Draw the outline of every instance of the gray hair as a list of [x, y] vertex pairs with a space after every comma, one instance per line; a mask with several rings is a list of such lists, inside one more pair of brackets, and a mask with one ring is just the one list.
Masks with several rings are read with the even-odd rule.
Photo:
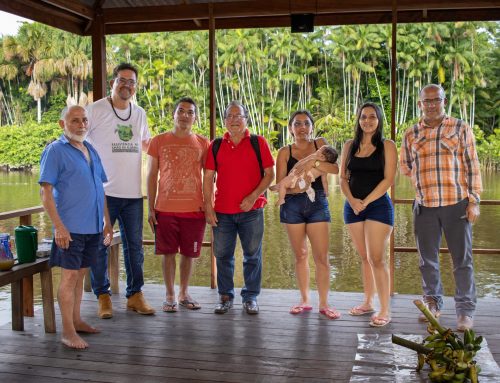
[[58, 120], [64, 121], [66, 117], [66, 116], [72, 109], [76, 108], [80, 108], [84, 110], [86, 109], [79, 105], [71, 105], [63, 108], [60, 115], [60, 119]]
[[224, 120], [227, 116], [228, 110], [232, 107], [234, 106], [239, 107], [243, 112], [243, 116], [244, 114], [245, 118], [248, 118], [249, 114], [247, 109], [241, 102], [237, 100], [232, 100], [227, 106], [224, 112]]

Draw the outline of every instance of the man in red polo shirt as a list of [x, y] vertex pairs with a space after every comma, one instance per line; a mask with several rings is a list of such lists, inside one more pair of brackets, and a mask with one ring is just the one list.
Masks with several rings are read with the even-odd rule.
[[[224, 135], [214, 160], [213, 148], [214, 142], [209, 146], [205, 167], [203, 187], [206, 221], [213, 227], [214, 243], [214, 253], [217, 263], [217, 281], [220, 298], [213, 312], [220, 314], [226, 313], [232, 306], [234, 297], [234, 253], [238, 234], [242, 246], [244, 259], [243, 263], [244, 285], [241, 291], [243, 306], [248, 314], [258, 314], [257, 296], [260, 294], [262, 262], [262, 242], [264, 226], [263, 209], [267, 201], [263, 193], [274, 179], [274, 161], [267, 142], [262, 136], [257, 137], [264, 174], [262, 176], [256, 152], [252, 146], [249, 131], [247, 127], [248, 112], [244, 105], [233, 100], [224, 111], [224, 121], [227, 131]], [[213, 196], [214, 186], [214, 176], [217, 171], [215, 202]]]

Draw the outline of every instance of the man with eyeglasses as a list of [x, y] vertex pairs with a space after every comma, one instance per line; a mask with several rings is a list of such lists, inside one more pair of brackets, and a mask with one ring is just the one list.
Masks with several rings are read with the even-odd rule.
[[[267, 142], [262, 136], [256, 136], [263, 170], [262, 174], [257, 152], [253, 147], [251, 140], [253, 139], [247, 127], [248, 112], [244, 105], [237, 101], [232, 101], [224, 111], [224, 123], [227, 130], [222, 138], [215, 157], [214, 152], [214, 140], [208, 150], [203, 183], [203, 189], [205, 205], [205, 215], [207, 223], [213, 227], [214, 243], [214, 253], [217, 264], [217, 279], [219, 300], [213, 312], [224, 315], [232, 306], [235, 295], [234, 286], [234, 254], [237, 236], [239, 236], [243, 252], [243, 265], [244, 285], [241, 291], [243, 307], [248, 314], [258, 314], [259, 310], [257, 300], [261, 286], [262, 256], [262, 243], [264, 227], [263, 209], [267, 201], [263, 193], [274, 179], [274, 161]], [[215, 173], [217, 173], [215, 199], [213, 195]]]
[[[113, 69], [113, 78], [110, 82], [111, 95], [88, 106], [89, 126], [88, 140], [97, 150], [102, 160], [108, 179], [104, 186], [111, 224], [118, 220], [122, 242], [125, 268], [127, 277], [126, 286], [127, 309], [146, 315], [154, 314], [155, 310], [145, 300], [142, 290], [144, 284], [143, 271], [144, 256], [142, 243], [143, 235], [143, 205], [141, 168], [142, 162], [142, 152], [146, 150], [150, 139], [145, 110], [133, 103], [132, 99], [136, 92], [138, 70], [129, 63], [122, 63]], [[98, 299], [98, 316], [104, 320], [113, 316], [109, 278], [107, 271], [108, 263], [107, 250], [104, 246], [100, 246], [97, 262], [91, 269], [92, 288]]]
[[[457, 330], [464, 331], [473, 327], [473, 317], [476, 305], [476, 295], [474, 277], [472, 250], [472, 225], [480, 215], [479, 206], [482, 185], [479, 164], [472, 130], [464, 121], [445, 115], [445, 108], [447, 102], [443, 88], [439, 85], [429, 84], [421, 90], [418, 106], [422, 113], [420, 121], [405, 132], [400, 155], [400, 167], [403, 174], [410, 177], [416, 193], [413, 209], [414, 228], [417, 246], [420, 257], [420, 267], [425, 302], [431, 312], [438, 318], [443, 305], [443, 288], [441, 282], [439, 263], [439, 249], [443, 231], [453, 260], [453, 272], [456, 285], [455, 296], [455, 304], [457, 319]], [[419, 319], [424, 321], [425, 317], [421, 315]]]
[[[151, 141], [148, 150], [147, 190], [149, 211], [148, 221], [155, 236], [155, 253], [162, 255], [162, 266], [166, 292], [166, 299], [161, 310], [165, 312], [176, 312], [178, 303], [185, 308], [192, 310], [200, 309], [200, 305], [188, 294], [189, 279], [191, 275], [193, 260], [199, 258], [206, 224], [205, 220], [202, 190], [202, 172], [209, 143], [208, 139], [191, 131], [197, 115], [197, 106], [193, 99], [184, 96], [175, 104], [173, 113], [174, 125], [173, 130], [154, 137]], [[177, 303], [174, 285], [176, 269], [176, 253], [180, 253], [180, 288]]]

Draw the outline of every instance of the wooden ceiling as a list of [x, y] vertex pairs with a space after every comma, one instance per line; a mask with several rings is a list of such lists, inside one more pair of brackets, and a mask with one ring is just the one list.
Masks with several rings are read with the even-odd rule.
[[[95, 22], [103, 23], [104, 34], [135, 33], [165, 31], [207, 30], [209, 26], [209, 15], [211, 7], [215, 20], [215, 28], [220, 29], [267, 27], [287, 27], [291, 25], [290, 14], [311, 13], [315, 14], [315, 25], [375, 24], [391, 22], [392, 0], [256, 0], [252, 1], [222, 0], [209, 1], [201, 0], [0, 0], [0, 10], [40, 22], [81, 35], [90, 35]], [[500, 20], [500, 0], [397, 0], [398, 23], [422, 22]]]

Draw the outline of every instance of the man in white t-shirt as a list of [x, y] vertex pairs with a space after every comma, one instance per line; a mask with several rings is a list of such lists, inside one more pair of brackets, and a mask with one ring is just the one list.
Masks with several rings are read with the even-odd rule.
[[[122, 241], [127, 282], [126, 294], [127, 300], [127, 309], [143, 314], [152, 314], [156, 311], [145, 301], [141, 290], [144, 284], [143, 269], [144, 256], [142, 243], [143, 235], [143, 203], [141, 175], [142, 151], [146, 151], [150, 138], [145, 110], [131, 102], [136, 90], [138, 72], [135, 67], [127, 63], [122, 63], [113, 70], [113, 78], [110, 82], [111, 96], [99, 100], [88, 106], [89, 129], [88, 138], [99, 154], [109, 180], [104, 186], [109, 212], [111, 224], [118, 220]], [[103, 319], [112, 317], [112, 305], [110, 297], [110, 285], [107, 270], [107, 249], [101, 245], [96, 265], [91, 268], [92, 288], [99, 301], [98, 316]]]

